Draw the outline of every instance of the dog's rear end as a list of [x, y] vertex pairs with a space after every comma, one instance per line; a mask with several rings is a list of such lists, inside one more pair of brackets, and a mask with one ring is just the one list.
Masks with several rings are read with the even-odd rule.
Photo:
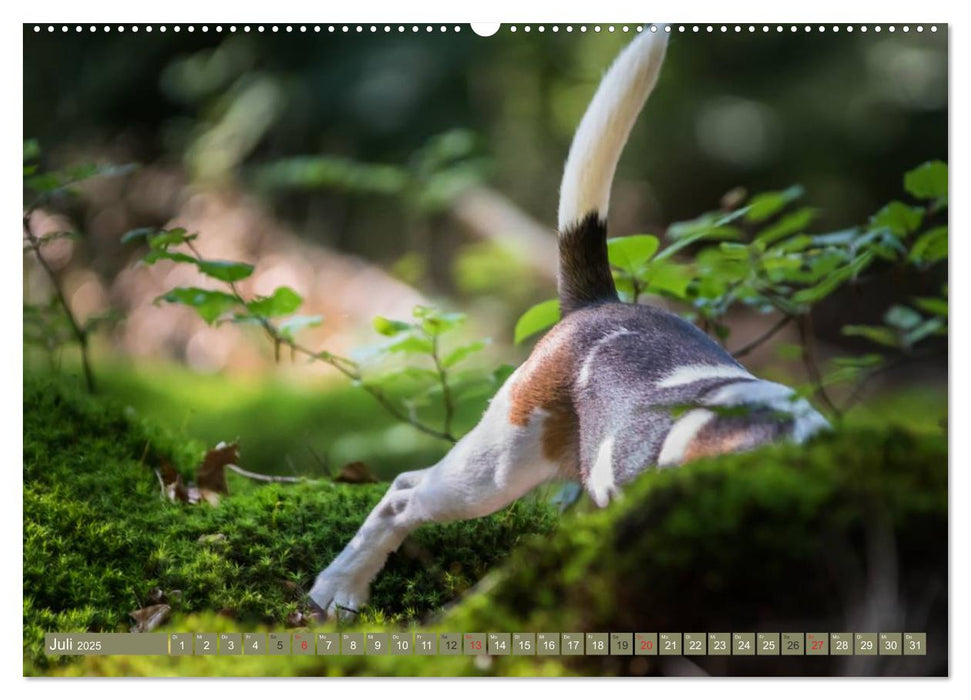
[[422, 523], [481, 517], [500, 509], [549, 479], [579, 479], [597, 505], [606, 505], [621, 484], [650, 466], [671, 467], [697, 457], [747, 449], [784, 437], [802, 441], [826, 425], [822, 416], [787, 387], [755, 378], [714, 341], [688, 322], [655, 307], [619, 303], [607, 258], [606, 221], [611, 184], [625, 141], [658, 76], [666, 45], [665, 34], [644, 32], [621, 53], [602, 81], [576, 133], [564, 170], [559, 211], [559, 292], [562, 318], [500, 389], [480, 422], [436, 466], [399, 475], [346, 548], [318, 577], [309, 596], [326, 611], [356, 610], [367, 600], [369, 584], [408, 533]]

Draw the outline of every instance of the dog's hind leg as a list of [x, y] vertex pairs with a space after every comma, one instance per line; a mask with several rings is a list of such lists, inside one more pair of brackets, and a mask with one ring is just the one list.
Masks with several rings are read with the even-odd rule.
[[370, 583], [382, 568], [389, 554], [398, 548], [407, 535], [421, 524], [476, 518], [490, 514], [511, 503], [538, 485], [558, 475], [561, 469], [544, 454], [541, 435], [549, 416], [539, 410], [524, 426], [510, 421], [510, 393], [515, 374], [497, 393], [479, 424], [456, 444], [440, 462], [431, 468], [400, 474], [347, 546], [318, 577], [309, 595], [314, 602], [329, 613], [358, 610], [368, 599]]

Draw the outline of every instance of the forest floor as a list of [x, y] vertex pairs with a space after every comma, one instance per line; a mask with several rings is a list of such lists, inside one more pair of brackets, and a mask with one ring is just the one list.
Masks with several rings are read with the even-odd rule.
[[[407, 541], [376, 581], [370, 606], [339, 629], [472, 631], [803, 630], [863, 629], [927, 631], [928, 657], [764, 658], [606, 657], [251, 657], [243, 664], [234, 657], [93, 657], [53, 660], [40, 650], [45, 631], [129, 631], [153, 605], [167, 605], [166, 619], [155, 631], [337, 630], [337, 623], [311, 624], [304, 594], [317, 571], [339, 551], [386, 488], [380, 483], [335, 483], [324, 476], [295, 483], [261, 484], [227, 471], [228, 493], [192, 504], [166, 494], [175, 475], [184, 486], [200, 479], [199, 466], [215, 435], [188, 437], [163, 416], [194, 411], [190, 401], [163, 403], [121, 376], [107, 382], [112, 398], [88, 397], [63, 380], [27, 376], [24, 388], [24, 671], [34, 675], [359, 675], [787, 673], [947, 673], [947, 474], [946, 397], [889, 400], [835, 433], [802, 447], [782, 445], [644, 474], [609, 508], [595, 512], [583, 505], [561, 516], [542, 493], [478, 521], [424, 526]], [[256, 415], [224, 401], [208, 413], [238, 418], [218, 423], [230, 438]], [[360, 430], [394, 430], [360, 405], [331, 419], [360, 412]], [[396, 469], [400, 454], [370, 456], [383, 478]], [[206, 390], [195, 401], [214, 400]]]

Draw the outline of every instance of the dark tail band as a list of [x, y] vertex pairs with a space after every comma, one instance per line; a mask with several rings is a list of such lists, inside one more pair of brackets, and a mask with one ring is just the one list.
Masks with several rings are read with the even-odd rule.
[[558, 244], [559, 252], [558, 286], [561, 310], [563, 316], [583, 306], [594, 303], [619, 300], [608, 261], [606, 238], [606, 224], [597, 213], [592, 212], [580, 221], [559, 232]]

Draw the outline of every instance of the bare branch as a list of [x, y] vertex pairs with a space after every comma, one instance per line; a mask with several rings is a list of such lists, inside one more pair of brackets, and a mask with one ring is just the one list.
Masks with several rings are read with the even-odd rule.
[[302, 477], [296, 477], [277, 475], [269, 475], [252, 472], [241, 468], [236, 465], [230, 464], [225, 467], [244, 477], [255, 480], [274, 483], [298, 483], [307, 480]]
[[768, 330], [756, 338], [740, 348], [730, 353], [736, 358], [740, 358], [745, 356], [772, 338], [787, 325], [794, 317], [790, 315], [785, 315]]
[[88, 344], [89, 335], [87, 330], [82, 327], [72, 312], [59, 279], [41, 252], [41, 242], [33, 232], [30, 220], [34, 211], [33, 206], [26, 211], [23, 217], [23, 228], [30, 247], [42, 268], [50, 279], [56, 295], [60, 304], [64, 310], [73, 334], [80, 348], [83, 371], [87, 387], [90, 393], [96, 393], [95, 382], [89, 359]]

